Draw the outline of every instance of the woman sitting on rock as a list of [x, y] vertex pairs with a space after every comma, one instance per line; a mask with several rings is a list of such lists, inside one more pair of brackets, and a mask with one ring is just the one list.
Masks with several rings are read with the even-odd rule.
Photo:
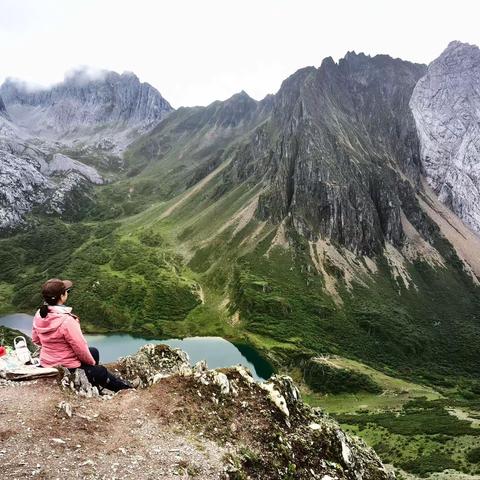
[[79, 318], [71, 313], [72, 308], [65, 305], [70, 291], [73, 285], [70, 280], [50, 279], [42, 287], [42, 295], [44, 299], [44, 303], [36, 313], [33, 320], [32, 341], [41, 347], [40, 358], [40, 365], [44, 367], [64, 366], [73, 372], [78, 368], [83, 369], [88, 379], [92, 385], [116, 392], [123, 389], [132, 388], [129, 384], [114, 375], [103, 366], [99, 365], [99, 351], [94, 347], [89, 348], [80, 328]]

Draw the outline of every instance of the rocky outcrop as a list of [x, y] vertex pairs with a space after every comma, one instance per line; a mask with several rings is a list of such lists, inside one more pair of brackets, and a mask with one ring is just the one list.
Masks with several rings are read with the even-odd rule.
[[87, 179], [90, 182], [94, 184], [102, 184], [103, 180], [95, 168], [84, 164], [76, 160], [70, 158], [65, 155], [57, 153], [53, 155], [52, 159], [41, 166], [41, 172], [48, 176], [61, 175], [66, 173], [75, 172]]
[[117, 368], [121, 374], [135, 385], [144, 388], [160, 381], [161, 379], [177, 373], [191, 373], [189, 358], [186, 353], [178, 349], [173, 349], [165, 345], [157, 345], [149, 344], [144, 346], [134, 355], [120, 358]]
[[[248, 370], [241, 366], [219, 370], [209, 370], [203, 361], [191, 368], [186, 352], [163, 345], [145, 345], [134, 355], [122, 358], [110, 368], [142, 389], [147, 396], [149, 389], [176, 378], [182, 379], [175, 394], [182, 397], [193, 395], [197, 414], [190, 412], [185, 415], [186, 406], [182, 408], [177, 418], [177, 422], [187, 421], [190, 429], [198, 430], [208, 438], [228, 440], [234, 446], [238, 435], [246, 445], [236, 445], [227, 457], [224, 477], [234, 479], [247, 475], [251, 478], [283, 479], [294, 471], [296, 479], [377, 480], [394, 479], [394, 475], [386, 470], [372, 449], [366, 446], [361, 440], [351, 437], [341, 430], [338, 424], [318, 409], [313, 409], [302, 402], [299, 392], [292, 380], [285, 376], [274, 376], [264, 383], [256, 383]], [[60, 383], [85, 397], [99, 396], [98, 391], [88, 386], [88, 381], [79, 374], [72, 375], [67, 370]], [[59, 404], [59, 408], [68, 417], [72, 417], [72, 406], [64, 402]], [[225, 423], [226, 415], [231, 416], [234, 424]], [[114, 395], [106, 395], [108, 399], [115, 401]]]
[[90, 197], [90, 185], [95, 184], [100, 184], [104, 181], [95, 168], [86, 165], [61, 154], [53, 154], [52, 159], [47, 152], [43, 151], [37, 147], [29, 146], [20, 138], [10, 136], [1, 138], [0, 133], [0, 232], [14, 229], [23, 223], [26, 215], [37, 205], [43, 212], [65, 215], [72, 219], [76, 218], [80, 206], [88, 202]]
[[2, 117], [9, 120], [8, 113], [7, 113], [5, 105], [0, 95], [0, 117]]
[[416, 123], [421, 145], [421, 154], [424, 171], [428, 182], [441, 201], [478, 233], [480, 233], [480, 75], [480, 49], [476, 46], [455, 41], [450, 43], [446, 50], [434, 61], [429, 65], [426, 75], [420, 79], [414, 90], [410, 104]]
[[19, 158], [7, 152], [0, 150], [0, 230], [10, 229], [16, 226], [22, 222], [23, 216], [31, 210], [32, 206], [44, 203], [48, 197], [47, 192], [52, 185], [39, 171], [31, 162], [25, 159]]

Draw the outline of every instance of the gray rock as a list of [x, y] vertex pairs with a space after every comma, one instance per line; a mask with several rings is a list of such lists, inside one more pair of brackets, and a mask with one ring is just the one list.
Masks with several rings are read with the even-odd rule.
[[70, 402], [62, 401], [57, 405], [57, 407], [60, 413], [64, 413], [67, 417], [71, 418], [73, 414], [73, 408]]
[[75, 172], [81, 175], [94, 184], [102, 184], [103, 180], [95, 168], [84, 164], [65, 155], [58, 153], [53, 155], [52, 160], [42, 165], [41, 171], [44, 175], [49, 176], [57, 175], [66, 173]]
[[319, 69], [311, 67], [300, 70], [286, 80], [272, 100], [271, 119], [257, 127], [246, 142], [240, 145], [225, 175], [226, 182], [262, 182], [263, 190], [258, 202], [257, 215], [260, 219], [280, 222], [286, 219], [300, 235], [310, 240], [329, 239], [356, 252], [369, 255], [381, 252], [386, 241], [400, 247], [404, 238], [401, 222], [402, 188], [410, 188], [409, 199], [414, 198], [414, 187], [419, 184], [421, 171], [419, 146], [413, 117], [409, 109], [409, 100], [416, 82], [425, 72], [426, 67], [381, 55], [372, 58], [361, 54], [350, 53], [336, 65], [331, 58], [325, 59]]
[[8, 117], [8, 112], [6, 111], [6, 107], [3, 100], [0, 95], [0, 117], [2, 117], [8, 120], [10, 120], [9, 115]]
[[50, 88], [33, 90], [18, 80], [7, 79], [0, 88], [0, 95], [13, 122], [26, 130], [33, 136], [66, 141], [80, 139], [85, 143], [112, 142], [126, 146], [129, 137], [133, 132], [137, 134], [146, 131], [166, 116], [173, 109], [157, 90], [147, 83], [141, 83], [133, 73], [126, 72], [122, 74], [106, 71], [97, 72], [94, 76], [83, 70], [78, 70], [67, 76], [64, 81]]
[[480, 233], [480, 51], [479, 47], [454, 41], [450, 43], [446, 50], [434, 61], [429, 65], [426, 75], [420, 79], [415, 88], [410, 102], [421, 144], [421, 158], [428, 182], [437, 194], [440, 200], [476, 231]]
[[71, 390], [80, 396], [89, 398], [93, 397], [97, 397], [100, 395], [97, 386], [92, 386], [87, 377], [84, 370], [80, 368], [75, 369], [73, 373], [67, 369], [62, 367], [58, 367], [63, 373], [60, 379], [60, 384], [63, 389]]
[[48, 179], [40, 173], [35, 164], [29, 159], [25, 159], [19, 158], [3, 150], [0, 150], [0, 229], [5, 229], [12, 228], [22, 222], [23, 215], [29, 212], [33, 206], [45, 202], [48, 197], [48, 192], [52, 185]]
[[162, 379], [174, 374], [184, 373], [185, 369], [190, 369], [188, 354], [178, 349], [173, 349], [165, 345], [159, 345], [147, 344], [140, 348], [136, 354], [120, 358], [118, 362], [118, 369], [122, 375], [136, 386], [143, 388], [156, 383]]
[[26, 144], [24, 140], [12, 134], [7, 138], [0, 133], [0, 231], [13, 230], [24, 222], [24, 216], [36, 206], [47, 212], [62, 215], [67, 213], [72, 217], [81, 202], [85, 202], [90, 193], [89, 185], [103, 183], [103, 179], [94, 168], [60, 154], [54, 154], [53, 159], [49, 160], [49, 153], [39, 148]]

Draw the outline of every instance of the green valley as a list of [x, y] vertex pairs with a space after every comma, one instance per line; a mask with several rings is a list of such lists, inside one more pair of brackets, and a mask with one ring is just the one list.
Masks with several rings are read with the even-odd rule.
[[305, 399], [333, 415], [342, 425], [374, 447], [383, 461], [400, 469], [398, 478], [424, 477], [445, 470], [480, 475], [480, 351], [480, 301], [479, 238], [430, 189], [421, 160], [421, 147], [409, 102], [417, 82], [425, 75], [427, 67], [382, 55], [373, 57], [351, 53], [337, 63], [327, 57], [319, 68], [303, 68], [285, 80], [277, 93], [257, 102], [243, 92], [205, 107], [182, 108], [168, 113], [154, 128], [136, 138], [119, 158], [96, 149], [67, 151], [77, 169], [76, 161], [98, 167], [108, 181], [73, 190], [62, 214], [38, 204], [25, 215], [25, 223], [0, 237], [0, 312], [33, 312], [41, 303], [40, 286], [48, 277], [70, 278], [75, 284], [70, 300], [87, 333], [123, 332], [147, 338], [218, 336], [254, 347], [279, 372], [289, 374], [300, 385]]

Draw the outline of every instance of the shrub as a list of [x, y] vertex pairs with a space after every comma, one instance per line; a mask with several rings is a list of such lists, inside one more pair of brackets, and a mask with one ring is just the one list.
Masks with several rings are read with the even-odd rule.
[[139, 238], [141, 243], [149, 247], [158, 247], [163, 246], [165, 242], [162, 236], [159, 232], [155, 232], [151, 229], [147, 229], [149, 230], [144, 230], [140, 233]]
[[428, 410], [416, 411], [404, 411], [399, 415], [387, 412], [375, 414], [363, 415], [340, 415], [336, 417], [339, 422], [354, 425], [366, 425], [370, 423], [382, 426], [392, 433], [403, 435], [447, 435], [453, 437], [465, 435], [480, 436], [480, 429], [472, 428], [470, 422], [465, 420], [460, 420], [450, 414], [441, 406], [437, 406]]
[[467, 462], [473, 463], [480, 464], [480, 447], [479, 447], [471, 449], [468, 453], [467, 452], [466, 459], [469, 461]]
[[103, 265], [107, 263], [111, 260], [111, 253], [106, 249], [99, 244], [100, 243], [95, 243], [90, 245], [82, 251], [79, 255], [79, 257], [94, 264], [99, 265]]
[[437, 472], [441, 472], [447, 469], [457, 469], [460, 465], [449, 456], [443, 452], [437, 451], [420, 457], [402, 462], [398, 465], [407, 472], [423, 476], [421, 477], [428, 476], [429, 473]]
[[340, 393], [349, 392], [353, 393], [363, 391], [374, 393], [381, 393], [381, 387], [372, 380], [368, 375], [348, 369], [340, 368], [312, 359], [306, 363], [303, 373], [305, 381], [310, 388], [316, 392], [329, 393]]
[[103, 238], [110, 234], [111, 233], [122, 224], [115, 222], [103, 222], [105, 223], [100, 223], [96, 228], [94, 232], [95, 239], [96, 238]]
[[123, 240], [117, 247], [113, 255], [112, 266], [115, 270], [121, 271], [138, 263], [142, 258], [144, 253], [141, 246], [131, 241]]

